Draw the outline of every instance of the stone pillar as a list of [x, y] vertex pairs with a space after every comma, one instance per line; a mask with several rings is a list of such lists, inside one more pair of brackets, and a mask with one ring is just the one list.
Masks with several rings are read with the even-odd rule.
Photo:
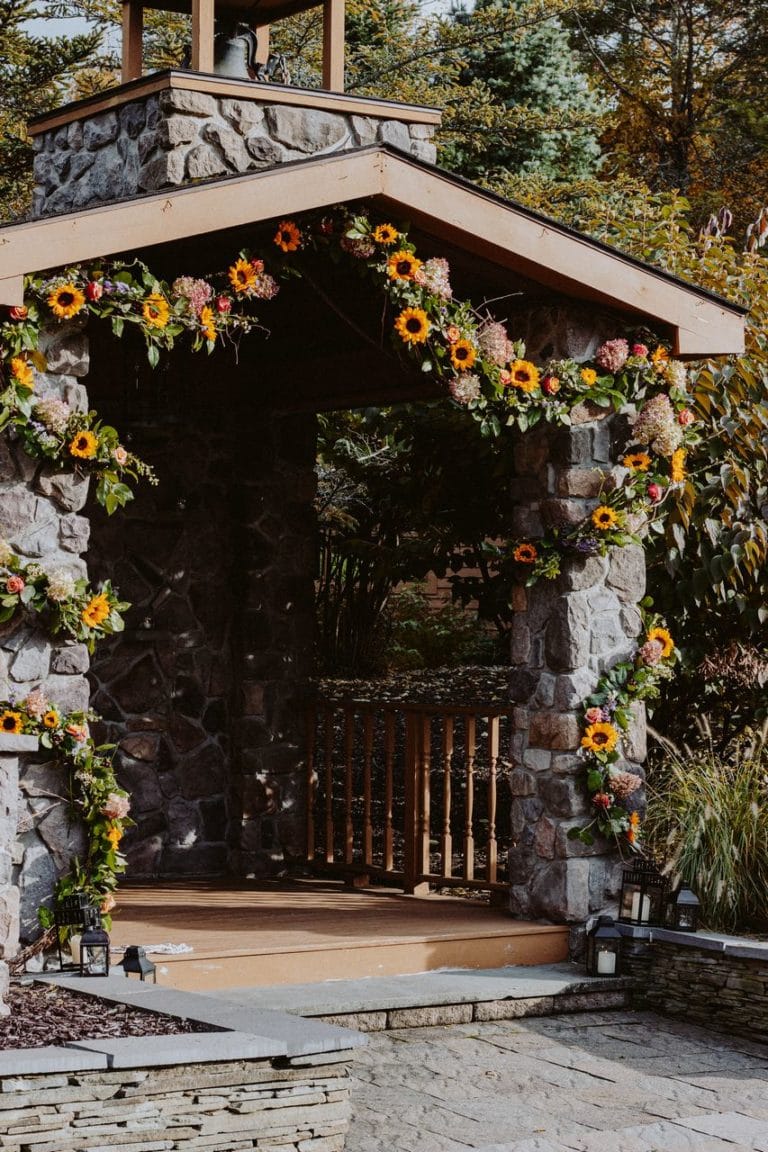
[[8, 985], [8, 960], [16, 954], [19, 941], [19, 889], [12, 882], [12, 867], [17, 828], [18, 806], [19, 755], [37, 751], [38, 743], [36, 736], [11, 736], [0, 734], [0, 1016], [8, 1013], [4, 1000]]
[[[62, 567], [77, 577], [87, 575], [81, 555], [88, 546], [89, 522], [79, 513], [87, 498], [88, 480], [40, 465], [4, 436], [0, 437], [0, 534], [26, 562], [36, 562], [48, 571]], [[37, 907], [50, 897], [58, 873], [66, 867], [78, 841], [71, 829], [66, 799], [67, 785], [59, 770], [30, 758], [21, 767], [19, 783], [22, 796], [18, 814], [19, 838], [13, 848], [14, 880], [19, 889], [22, 939], [38, 934]], [[0, 698], [22, 700], [36, 687], [64, 712], [88, 709], [89, 689], [85, 675], [89, 662], [86, 646], [61, 639], [52, 640], [34, 621], [6, 624], [0, 631]], [[87, 409], [87, 394], [79, 380], [88, 370], [87, 339], [74, 321], [52, 325], [41, 338], [41, 350], [46, 355], [48, 371], [36, 376], [35, 394], [39, 399], [57, 397], [77, 409]]]
[[[641, 547], [613, 548], [606, 557], [590, 556], [564, 560], [562, 574], [554, 581], [542, 580], [530, 589], [516, 589], [512, 647], [512, 693], [515, 704], [515, 767], [511, 777], [513, 847], [510, 859], [510, 911], [521, 917], [576, 923], [611, 904], [617, 893], [619, 860], [613, 846], [598, 838], [591, 848], [568, 838], [568, 829], [589, 823], [593, 817], [584, 781], [584, 762], [578, 755], [584, 698], [594, 691], [600, 673], [632, 654], [642, 624], [638, 604], [645, 590], [645, 566]], [[518, 502], [516, 534], [534, 539], [548, 526], [577, 524], [596, 506], [604, 474], [611, 469], [611, 420], [575, 410], [573, 427], [553, 435], [551, 429], [538, 429], [521, 437], [516, 449]], [[632, 772], [643, 773], [636, 762], [644, 758], [644, 716], [638, 713], [631, 742], [624, 744]]]

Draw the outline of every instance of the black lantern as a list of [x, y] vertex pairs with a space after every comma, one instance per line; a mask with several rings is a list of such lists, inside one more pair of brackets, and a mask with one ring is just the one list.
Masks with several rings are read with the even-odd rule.
[[694, 892], [689, 888], [682, 886], [671, 896], [667, 904], [666, 926], [670, 929], [695, 933], [698, 929], [700, 903]]
[[146, 981], [147, 976], [151, 975], [153, 983], [156, 983], [156, 965], [148, 959], [144, 948], [139, 946], [127, 946], [121, 963], [126, 977], [131, 973], [139, 975], [141, 982]]
[[660, 926], [664, 923], [665, 901], [667, 890], [667, 881], [658, 868], [651, 860], [641, 859], [625, 867], [622, 874], [619, 922], [639, 927]]
[[612, 917], [604, 915], [599, 917], [587, 934], [586, 941], [587, 946], [586, 957], [587, 974], [594, 976], [614, 976], [620, 974], [620, 964], [621, 934], [616, 927]]
[[100, 914], [97, 910], [82, 934], [80, 942], [80, 976], [108, 976], [110, 967], [110, 942], [109, 935], [101, 926], [101, 919]]
[[[54, 909], [54, 925], [57, 930], [58, 953], [60, 969], [65, 970], [79, 967], [79, 957], [78, 942], [80, 935], [99, 913], [84, 891], [60, 898], [56, 903]], [[63, 959], [62, 944], [67, 937], [70, 943], [74, 964], [65, 963]]]

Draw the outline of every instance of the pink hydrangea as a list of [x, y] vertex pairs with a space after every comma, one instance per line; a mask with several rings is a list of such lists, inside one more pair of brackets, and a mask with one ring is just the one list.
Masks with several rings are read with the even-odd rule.
[[344, 236], [339, 241], [341, 248], [348, 253], [358, 259], [369, 259], [374, 253], [376, 249], [375, 244], [372, 239], [367, 237], [361, 238], [348, 237]]
[[130, 811], [130, 802], [129, 797], [114, 793], [109, 793], [101, 809], [101, 813], [110, 820], [124, 819]]
[[488, 322], [482, 326], [478, 333], [478, 345], [482, 356], [500, 367], [506, 365], [513, 357], [513, 349], [505, 326], [498, 322]]
[[34, 409], [34, 415], [50, 432], [61, 434], [66, 430], [71, 411], [66, 403], [56, 398], [49, 398], [38, 403]]
[[179, 298], [187, 300], [191, 309], [198, 316], [205, 305], [211, 300], [213, 293], [212, 287], [204, 280], [187, 276], [183, 276], [176, 279], [172, 286], [172, 293]]
[[650, 666], [654, 666], [660, 662], [663, 656], [664, 650], [663, 644], [658, 639], [653, 639], [645, 642], [638, 651], [638, 655], [643, 663]]
[[612, 373], [618, 373], [624, 366], [629, 356], [629, 346], [627, 341], [621, 337], [613, 340], [607, 341], [600, 346], [595, 356], [596, 363], [603, 369]]
[[481, 384], [477, 375], [464, 373], [459, 376], [454, 377], [449, 384], [450, 393], [455, 401], [463, 405], [467, 405], [472, 401], [478, 399], [481, 395]]
[[634, 419], [633, 433], [634, 438], [639, 444], [648, 445], [658, 454], [669, 458], [680, 445], [683, 437], [682, 430], [677, 420], [669, 395], [661, 393], [648, 400]]
[[30, 717], [39, 718], [48, 710], [48, 705], [45, 697], [39, 688], [32, 690], [28, 695], [24, 704], [26, 711]]
[[610, 777], [609, 785], [615, 798], [620, 801], [624, 801], [641, 787], [643, 782], [641, 777], [637, 774], [625, 771], [620, 771]]
[[430, 258], [419, 271], [423, 276], [423, 283], [429, 292], [447, 300], [452, 298], [452, 290], [449, 279], [450, 270], [448, 261], [443, 258]]

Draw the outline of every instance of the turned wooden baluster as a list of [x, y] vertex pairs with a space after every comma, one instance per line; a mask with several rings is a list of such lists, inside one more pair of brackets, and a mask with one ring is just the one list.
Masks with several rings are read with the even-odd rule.
[[487, 792], [488, 826], [486, 877], [489, 883], [495, 883], [497, 878], [497, 871], [498, 851], [496, 833], [497, 792], [497, 778], [499, 751], [499, 716], [489, 716], [488, 721], [488, 788]]
[[306, 750], [306, 857], [308, 861], [313, 861], [315, 850], [315, 806], [316, 796], [315, 763], [316, 732], [318, 717], [315, 707], [310, 707], [307, 716]]
[[383, 861], [385, 870], [394, 871], [393, 824], [393, 787], [395, 743], [395, 716], [393, 712], [386, 712], [384, 726], [385, 791], [385, 815], [383, 853]]
[[444, 716], [443, 721], [442, 748], [443, 778], [443, 823], [440, 852], [441, 856], [441, 874], [445, 877], [452, 877], [451, 803], [452, 799], [451, 788], [452, 783], [451, 776], [452, 761], [454, 745], [454, 716]]
[[467, 880], [474, 879], [474, 840], [473, 827], [474, 805], [474, 773], [476, 750], [476, 720], [474, 716], [467, 715], [465, 719], [466, 790], [465, 801], [465, 823], [463, 877]]
[[332, 864], [334, 860], [334, 831], [333, 808], [333, 754], [334, 732], [334, 716], [333, 709], [327, 707], [324, 711], [324, 765], [325, 787], [325, 857], [326, 863]]
[[431, 715], [422, 713], [418, 718], [419, 762], [419, 772], [418, 825], [419, 831], [417, 853], [417, 870], [422, 875], [430, 874], [430, 822], [431, 798]]
[[344, 831], [344, 863], [349, 864], [353, 863], [354, 852], [353, 795], [354, 735], [355, 717], [352, 708], [345, 708], [344, 715], [344, 783], [345, 826]]
[[367, 711], [364, 716], [364, 729], [363, 733], [364, 747], [364, 778], [363, 782], [364, 802], [363, 825], [363, 863], [370, 866], [373, 862], [372, 788], [373, 717], [372, 712]]

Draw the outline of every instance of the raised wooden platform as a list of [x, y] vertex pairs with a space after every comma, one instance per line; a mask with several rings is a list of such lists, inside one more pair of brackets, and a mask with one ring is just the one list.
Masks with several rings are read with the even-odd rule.
[[188, 944], [194, 951], [175, 955], [155, 955], [159, 983], [185, 990], [209, 990], [248, 985], [260, 986], [411, 973], [447, 967], [492, 968], [513, 964], [547, 964], [568, 958], [568, 928], [515, 921], [508, 914], [478, 901], [432, 895], [420, 898], [382, 889], [353, 890], [332, 882], [298, 881], [254, 886], [190, 882], [121, 888], [111, 935], [113, 945]]

